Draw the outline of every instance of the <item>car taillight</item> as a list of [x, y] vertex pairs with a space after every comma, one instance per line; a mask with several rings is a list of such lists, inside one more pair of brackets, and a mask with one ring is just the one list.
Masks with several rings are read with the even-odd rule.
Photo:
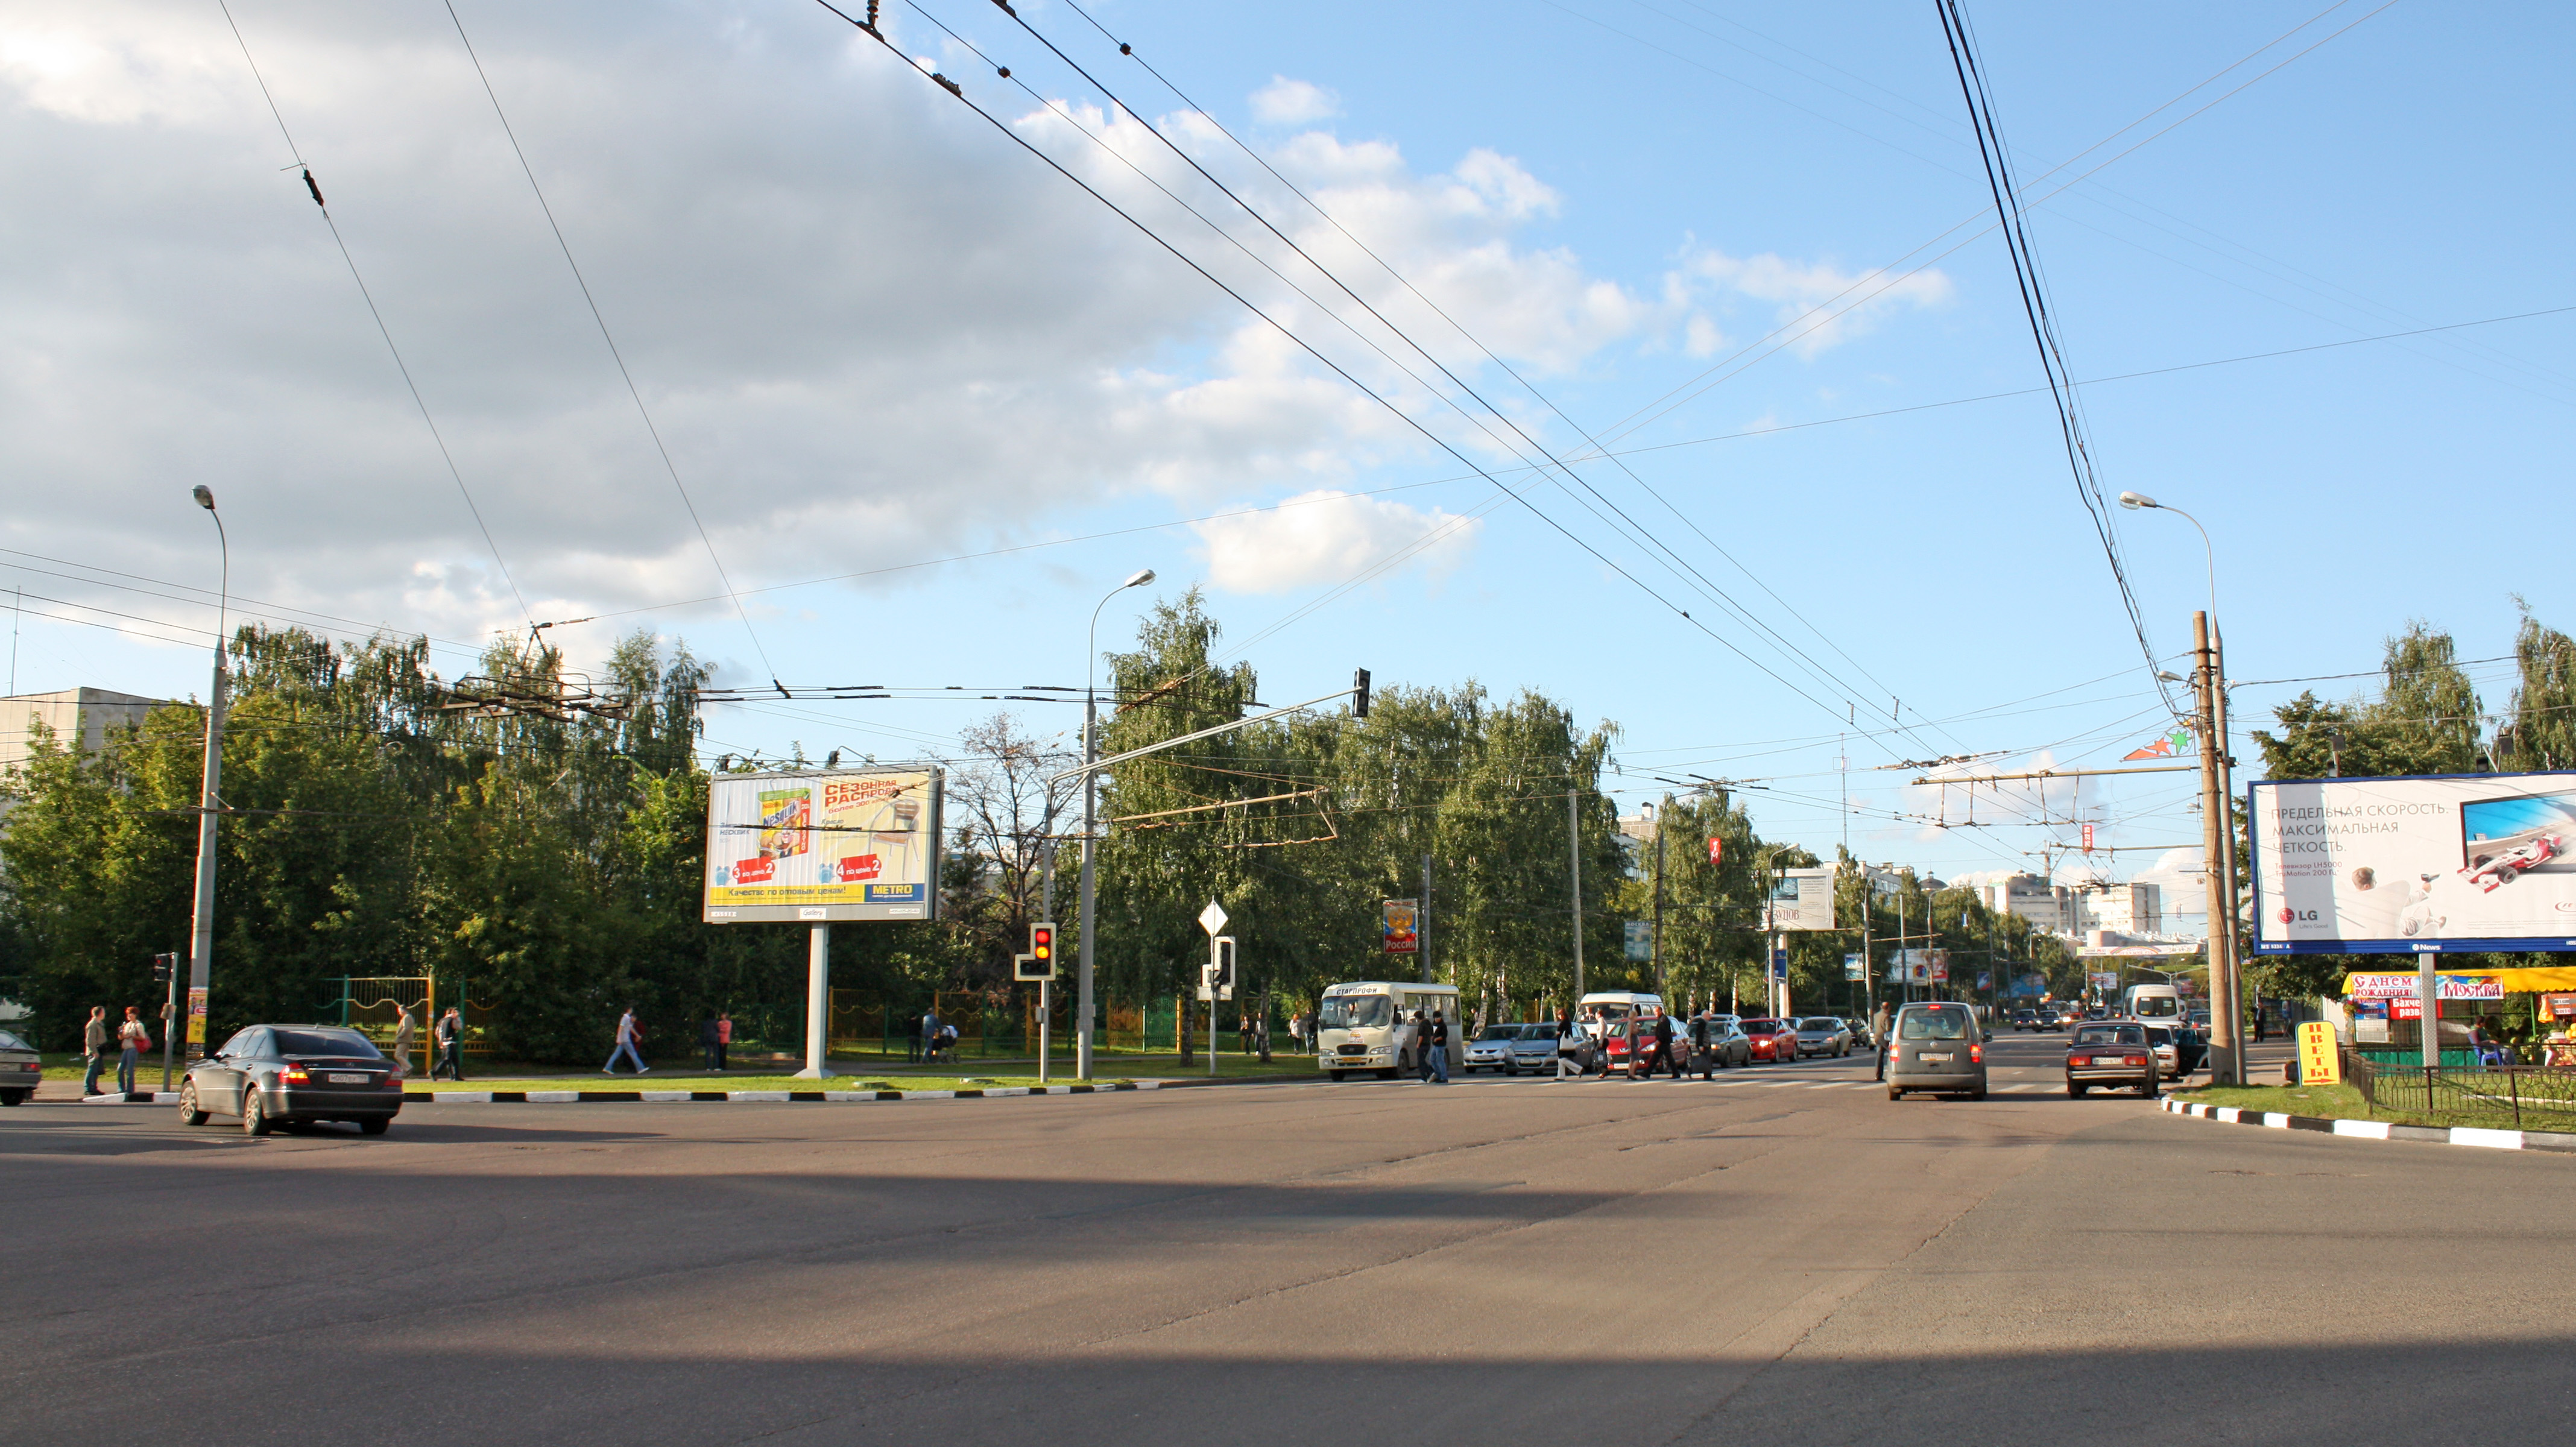
[[2144, 1066], [2147, 1062], [2147, 1057], [2143, 1056], [2131, 1056], [2126, 1059], [2126, 1064], [2137, 1066]]
[[279, 1075], [280, 1082], [286, 1084], [309, 1084], [310, 1078], [306, 1068], [299, 1064], [289, 1064], [282, 1069]]
[[1972, 1045], [1970, 1052], [1972, 1063], [1982, 1063], [1982, 1050], [1981, 1045]]

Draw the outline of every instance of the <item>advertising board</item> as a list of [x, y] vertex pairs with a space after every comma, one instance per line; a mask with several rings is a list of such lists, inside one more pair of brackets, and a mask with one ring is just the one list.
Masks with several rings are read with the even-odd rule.
[[1837, 871], [1831, 868], [1789, 869], [1774, 880], [1767, 928], [1778, 931], [1829, 931], [1835, 929], [1835, 883]]
[[942, 771], [932, 768], [835, 770], [719, 775], [711, 782], [702, 916], [711, 923], [925, 920], [935, 917], [941, 841]]
[[2255, 782], [2248, 791], [2256, 953], [2409, 953], [2450, 949], [2576, 951], [2576, 772]]

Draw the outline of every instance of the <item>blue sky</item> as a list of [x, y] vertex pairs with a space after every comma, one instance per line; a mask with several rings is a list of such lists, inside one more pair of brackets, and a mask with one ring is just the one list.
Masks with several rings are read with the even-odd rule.
[[[211, 540], [185, 489], [206, 480], [223, 496], [240, 592], [311, 613], [433, 633], [454, 672], [488, 630], [536, 618], [608, 615], [557, 635], [580, 656], [632, 625], [686, 638], [737, 683], [1079, 684], [1090, 606], [1138, 566], [1164, 597], [1194, 582], [1282, 701], [1348, 681], [1536, 687], [1620, 728], [1627, 803], [1691, 774], [1743, 779], [1764, 832], [1954, 874], [2012, 868], [2073, 825], [2035, 823], [2029, 799], [1905, 787], [1901, 761], [1958, 752], [2002, 770], [2114, 760], [2165, 725], [2066, 462], [1931, 6], [1759, 8], [1669, 0], [1404, 7], [1101, 5], [1091, 13], [1492, 347], [1564, 417], [1429, 315], [1059, 0], [1019, 13], [1283, 225], [1562, 458], [1615, 434], [1629, 466], [1579, 465], [1598, 496], [1520, 474], [1508, 498], [1338, 379], [876, 44], [803, 5], [458, 7], [731, 577], [748, 589], [756, 643], [721, 590], [440, 7], [241, 2], [233, 8], [526, 601], [511, 597], [404, 390], [217, 11], [204, 4], [34, 7], [0, 46], [0, 231], [14, 255], [0, 335], [0, 413], [13, 437], [0, 583], [44, 597], [17, 626], [17, 686], [200, 691]], [[2318, 6], [1971, 7], [2002, 128], [2030, 195], [2109, 163], [2037, 207], [2029, 224], [2073, 372], [2081, 394], [2102, 481], [2190, 509], [2212, 532], [2232, 675], [2250, 681], [2360, 672], [2410, 617], [2451, 628], [2470, 659], [2507, 653], [2519, 594], [2547, 622], [2576, 621], [2566, 573], [2498, 534], [2564, 522], [2576, 312], [2209, 367], [2196, 364], [2576, 305], [2567, 276], [2570, 19], [2559, 8]], [[1123, 167], [1151, 169], [1320, 296], [1324, 289], [995, 7], [945, 0], [931, 11], [1037, 91], [1032, 100], [899, 3], [888, 35], [1472, 458], [1504, 465], [1470, 422]], [[985, 703], [720, 707], [709, 748], [938, 754]], [[2210, 586], [2198, 534], [2176, 516], [2120, 513], [2119, 536], [2155, 645], [2178, 653]], [[2186, 779], [2144, 777], [2051, 796], [2049, 818], [2089, 809], [2123, 876], [2198, 836]], [[1829, 328], [1796, 319], [1882, 269], [1926, 266]], [[2049, 171], [2252, 54], [2256, 57], [2058, 173]], [[1627, 540], [1585, 505], [1629, 513], [1674, 555]], [[1444, 543], [1336, 594], [1406, 544], [1445, 527]], [[2304, 685], [2245, 688], [2240, 724]], [[2509, 669], [2474, 668], [2491, 709], [2507, 702]], [[1132, 627], [1131, 593], [1103, 615], [1104, 647]]]

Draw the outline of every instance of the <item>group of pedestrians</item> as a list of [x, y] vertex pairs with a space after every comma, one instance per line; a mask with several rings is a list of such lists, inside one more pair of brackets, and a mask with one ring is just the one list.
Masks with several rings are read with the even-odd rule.
[[[463, 1024], [457, 1007], [451, 1005], [433, 1025], [431, 1035], [435, 1055], [428, 1078], [434, 1082], [443, 1075], [460, 1082], [464, 1080], [462, 1066]], [[417, 1020], [407, 1004], [395, 1002], [398, 1013], [392, 1057], [408, 1071], [416, 1039]]]
[[133, 1093], [141, 1054], [151, 1046], [150, 1032], [137, 1007], [125, 1006], [123, 1022], [111, 1025], [106, 1006], [95, 1006], [84, 1028], [85, 1095], [102, 1095], [100, 1084], [112, 1047], [118, 1059], [116, 1093]]
[[1414, 1069], [1421, 1083], [1449, 1084], [1449, 1028], [1442, 1011], [1435, 1009], [1427, 1013], [1417, 1009], [1409, 1019], [1399, 1019], [1395, 1033], [1395, 1044], [1400, 1068]]

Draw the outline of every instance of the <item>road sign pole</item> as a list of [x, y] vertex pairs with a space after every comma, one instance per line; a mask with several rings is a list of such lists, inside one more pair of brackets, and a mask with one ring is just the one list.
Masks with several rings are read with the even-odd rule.
[[1040, 984], [1037, 1077], [1042, 1086], [1049, 1082], [1049, 1062], [1051, 1015], [1051, 981], [1041, 980]]
[[832, 1074], [827, 1065], [829, 1017], [829, 972], [830, 924], [826, 922], [809, 923], [809, 979], [806, 1030], [806, 1065], [794, 1078], [823, 1080]]
[[1585, 980], [1580, 849], [1580, 828], [1577, 791], [1570, 787], [1567, 793], [1569, 821], [1569, 847], [1573, 949], [1574, 992], [1578, 1003], [1585, 992]]

